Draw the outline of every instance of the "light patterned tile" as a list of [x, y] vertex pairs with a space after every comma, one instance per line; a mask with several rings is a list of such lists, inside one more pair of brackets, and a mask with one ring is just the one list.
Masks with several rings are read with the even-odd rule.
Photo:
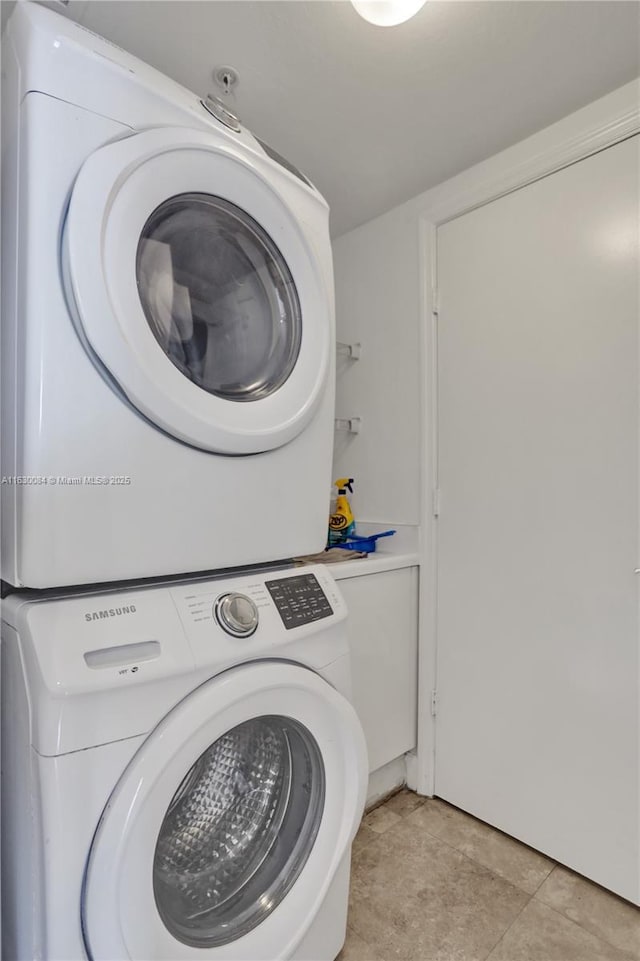
[[408, 818], [418, 827], [437, 837], [445, 829], [447, 816], [451, 806], [436, 798], [428, 798], [419, 809], [419, 813], [412, 813]]
[[526, 903], [528, 895], [424, 831], [416, 830], [408, 817], [368, 844], [353, 860], [349, 924], [353, 930], [385, 960], [402, 959], [409, 961], [483, 961]]
[[629, 956], [590, 933], [537, 900], [533, 898], [489, 956], [488, 961], [628, 961]]
[[352, 846], [352, 856], [354, 856], [369, 843], [376, 838], [379, 837], [379, 833], [377, 833], [364, 823], [362, 823], [354, 840]]
[[356, 932], [348, 927], [345, 944], [336, 961], [380, 961], [379, 957], [371, 946], [366, 943]]
[[534, 893], [553, 869], [554, 862], [523, 844], [469, 815], [441, 801], [428, 801], [409, 816], [408, 821], [448, 843], [467, 856], [483, 865], [530, 894]]
[[386, 801], [382, 807], [397, 814], [401, 817], [406, 817], [425, 803], [425, 799], [414, 792], [407, 789], [403, 789], [395, 794]]
[[382, 834], [402, 821], [401, 816], [390, 810], [388, 810], [384, 804], [369, 812], [363, 819], [363, 824], [371, 830], [378, 834]]
[[557, 866], [536, 894], [537, 898], [583, 927], [591, 933], [630, 955], [636, 961], [640, 961], [640, 909], [624, 901], [564, 867]]

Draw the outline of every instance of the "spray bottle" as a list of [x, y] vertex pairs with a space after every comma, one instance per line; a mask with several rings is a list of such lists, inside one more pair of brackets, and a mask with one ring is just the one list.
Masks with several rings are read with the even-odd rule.
[[329, 534], [328, 541], [329, 547], [339, 545], [355, 530], [355, 521], [347, 493], [353, 493], [353, 478], [342, 478], [335, 481], [335, 486], [338, 490], [338, 495], [336, 501], [335, 510], [329, 517]]

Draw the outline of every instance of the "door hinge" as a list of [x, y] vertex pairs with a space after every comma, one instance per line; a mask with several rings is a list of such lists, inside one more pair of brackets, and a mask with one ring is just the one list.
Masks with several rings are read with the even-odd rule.
[[437, 691], [433, 690], [431, 693], [431, 715], [435, 717], [437, 715], [438, 697]]
[[439, 488], [434, 488], [432, 492], [432, 510], [433, 516], [437, 517], [440, 515], [441, 503], [441, 493]]

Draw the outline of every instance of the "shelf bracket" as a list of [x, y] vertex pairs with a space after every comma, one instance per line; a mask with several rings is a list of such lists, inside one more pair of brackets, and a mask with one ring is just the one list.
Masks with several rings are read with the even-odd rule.
[[336, 344], [337, 352], [345, 355], [352, 360], [359, 360], [361, 356], [361, 342], [350, 343], [338, 342]]
[[347, 432], [352, 434], [356, 434], [360, 432], [362, 421], [362, 417], [353, 417], [349, 418], [335, 418], [335, 430]]

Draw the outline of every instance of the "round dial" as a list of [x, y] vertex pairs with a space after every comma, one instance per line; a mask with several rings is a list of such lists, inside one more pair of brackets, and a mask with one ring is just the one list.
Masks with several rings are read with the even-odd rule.
[[203, 107], [218, 120], [226, 126], [237, 132], [241, 131], [240, 123], [237, 116], [232, 113], [220, 99], [209, 94], [201, 102]]
[[259, 615], [256, 605], [248, 596], [233, 592], [219, 596], [214, 605], [214, 614], [221, 627], [228, 633], [237, 637], [247, 637], [254, 633], [258, 625]]

